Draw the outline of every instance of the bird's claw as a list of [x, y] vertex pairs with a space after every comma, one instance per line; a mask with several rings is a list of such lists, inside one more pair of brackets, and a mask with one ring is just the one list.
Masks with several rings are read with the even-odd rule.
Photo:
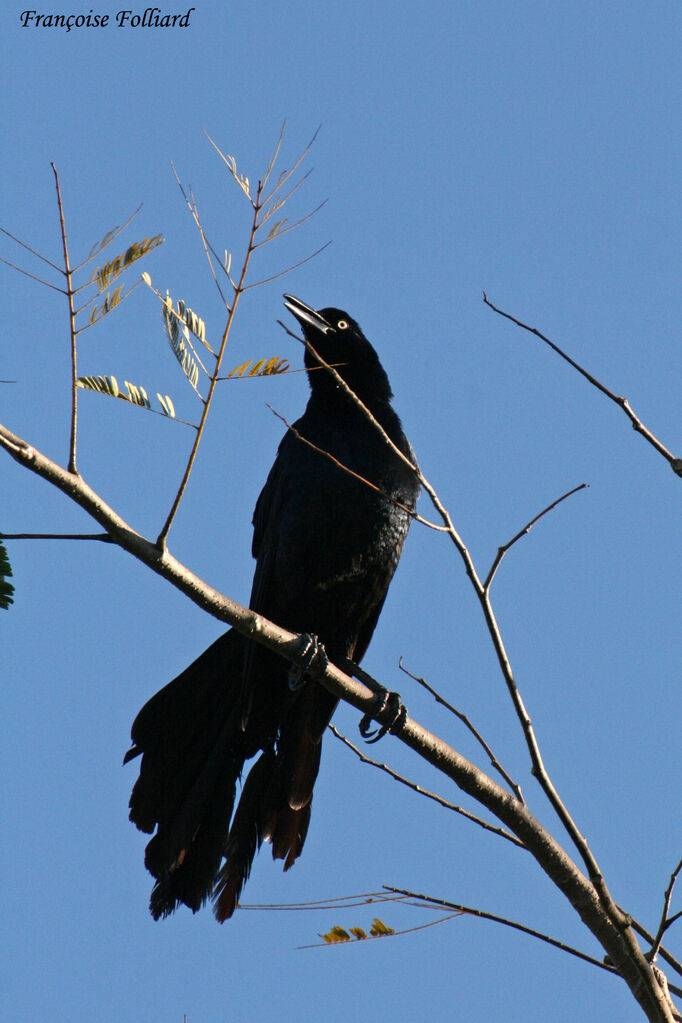
[[[404, 726], [407, 716], [407, 710], [398, 693], [384, 689], [376, 695], [373, 704], [372, 710], [364, 715], [359, 725], [359, 729], [362, 736], [368, 744], [373, 744], [379, 741], [386, 733], [399, 734]], [[390, 718], [376, 729], [372, 730], [372, 725], [377, 716], [390, 713]]]
[[292, 664], [288, 674], [288, 684], [290, 692], [295, 692], [302, 688], [307, 681], [307, 673], [316, 657], [322, 657], [325, 665], [329, 662], [326, 652], [318, 637], [312, 634], [305, 633], [301, 635], [299, 656], [302, 658], [300, 663]]

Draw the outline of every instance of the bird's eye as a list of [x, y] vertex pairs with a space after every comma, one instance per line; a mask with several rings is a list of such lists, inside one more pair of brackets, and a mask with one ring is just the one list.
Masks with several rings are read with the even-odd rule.
[[337, 328], [341, 330], [343, 330], [347, 329], [349, 325], [347, 321], [343, 319], [342, 319], [337, 322]]

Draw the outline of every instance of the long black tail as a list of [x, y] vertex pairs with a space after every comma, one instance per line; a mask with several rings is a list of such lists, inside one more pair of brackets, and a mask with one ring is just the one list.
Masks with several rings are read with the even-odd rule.
[[[132, 726], [133, 745], [124, 758], [124, 764], [141, 754], [140, 774], [130, 798], [130, 818], [142, 832], [155, 833], [146, 847], [145, 864], [156, 880], [149, 905], [155, 919], [169, 915], [182, 902], [196, 912], [216, 890], [216, 915], [221, 921], [231, 916], [262, 840], [271, 840], [273, 857], [284, 859], [284, 869], [289, 869], [303, 848], [309, 822], [313, 788], [319, 766], [322, 734], [336, 703], [330, 695], [311, 683], [295, 696], [288, 693], [285, 664], [277, 659], [274, 674], [257, 687], [255, 708], [243, 728], [243, 665], [247, 641], [233, 629], [214, 642], [196, 661], [146, 703]], [[246, 779], [230, 828], [237, 784], [246, 761], [263, 750]]]
[[212, 644], [194, 663], [147, 702], [135, 720], [131, 732], [133, 744], [123, 763], [141, 754], [140, 774], [130, 798], [130, 818], [142, 832], [157, 832], [146, 847], [145, 864], [156, 880], [149, 905], [155, 919], [170, 914], [181, 901], [196, 912], [209, 897], [222, 858], [234, 802], [236, 783], [248, 754], [239, 722], [244, 640], [237, 632], [229, 631]]

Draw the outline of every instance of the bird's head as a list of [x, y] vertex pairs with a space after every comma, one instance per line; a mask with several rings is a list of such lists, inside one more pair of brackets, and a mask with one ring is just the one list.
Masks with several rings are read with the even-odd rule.
[[316, 310], [292, 295], [285, 294], [285, 307], [296, 317], [302, 328], [306, 343], [305, 362], [312, 391], [338, 391], [339, 387], [332, 375], [322, 366], [316, 355], [335, 369], [357, 396], [366, 403], [374, 401], [390, 401], [392, 394], [387, 376], [372, 345], [364, 335], [358, 323], [345, 311], [332, 307]]

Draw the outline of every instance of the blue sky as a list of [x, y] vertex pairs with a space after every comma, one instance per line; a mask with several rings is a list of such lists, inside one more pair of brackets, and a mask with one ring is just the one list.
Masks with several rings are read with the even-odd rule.
[[[494, 585], [495, 604], [514, 669], [555, 782], [592, 846], [617, 901], [655, 930], [668, 877], [679, 858], [679, 521], [680, 479], [630, 428], [625, 417], [538, 341], [489, 312], [480, 295], [543, 330], [630, 403], [667, 446], [682, 455], [678, 394], [682, 355], [679, 343], [680, 7], [675, 3], [307, 3], [199, 4], [186, 30], [21, 28], [22, 4], [3, 5], [1, 225], [53, 260], [61, 253], [50, 161], [60, 172], [72, 254], [78, 256], [144, 202], [124, 242], [163, 232], [166, 242], [144, 264], [155, 284], [199, 310], [213, 338], [221, 332], [221, 306], [168, 162], [193, 189], [212, 240], [239, 258], [250, 212], [201, 130], [207, 130], [253, 181], [262, 173], [285, 117], [284, 167], [322, 126], [307, 164], [315, 169], [291, 210], [300, 214], [329, 198], [316, 218], [263, 253], [256, 277], [297, 261], [331, 238], [331, 246], [288, 278], [247, 293], [238, 313], [228, 363], [273, 354], [300, 361], [300, 348], [277, 327], [285, 287], [313, 305], [348, 308], [381, 353], [408, 436], [482, 571], [502, 544], [545, 505], [578, 483], [591, 485], [547, 517], [509, 553]], [[143, 867], [144, 838], [126, 820], [134, 769], [120, 767], [138, 707], [217, 636], [220, 626], [125, 555], [97, 544], [12, 543], [17, 603], [2, 617], [3, 821], [3, 1019], [213, 1023], [263, 1019], [429, 1018], [594, 1020], [636, 1018], [626, 986], [594, 969], [492, 924], [466, 919], [361, 947], [297, 951], [333, 924], [371, 926], [372, 908], [316, 913], [242, 912], [220, 929], [208, 911], [155, 924], [146, 910], [151, 881]], [[246, 893], [251, 903], [283, 903], [370, 891], [392, 883], [511, 917], [600, 955], [566, 903], [525, 856], [364, 767], [328, 737], [305, 854], [287, 876], [262, 851]], [[442, 537], [414, 526], [365, 666], [403, 696], [413, 716], [485, 767], [466, 733], [397, 671], [398, 656], [473, 718], [552, 833], [561, 833], [530, 774], [527, 754], [462, 564]], [[237, 601], [249, 599], [251, 513], [283, 429], [265, 403], [292, 420], [307, 400], [302, 374], [224, 385], [169, 545], [181, 560]], [[2, 378], [0, 421], [63, 463], [68, 441], [68, 333], [61, 298], [3, 266]], [[187, 429], [97, 395], [82, 395], [79, 464], [84, 476], [135, 528], [155, 537], [177, 486], [190, 441]], [[172, 395], [180, 414], [193, 415], [192, 396], [165, 345], [156, 301], [142, 288], [82, 340], [80, 371], [112, 374]], [[1, 531], [89, 531], [85, 515], [6, 457], [0, 487]], [[452, 799], [458, 796], [392, 739], [383, 741], [378, 757]], [[424, 912], [387, 907], [379, 915], [396, 929], [425, 922]], [[39, 266], [5, 237], [0, 254], [36, 273]], [[358, 716], [342, 707], [337, 724], [354, 739]]]

